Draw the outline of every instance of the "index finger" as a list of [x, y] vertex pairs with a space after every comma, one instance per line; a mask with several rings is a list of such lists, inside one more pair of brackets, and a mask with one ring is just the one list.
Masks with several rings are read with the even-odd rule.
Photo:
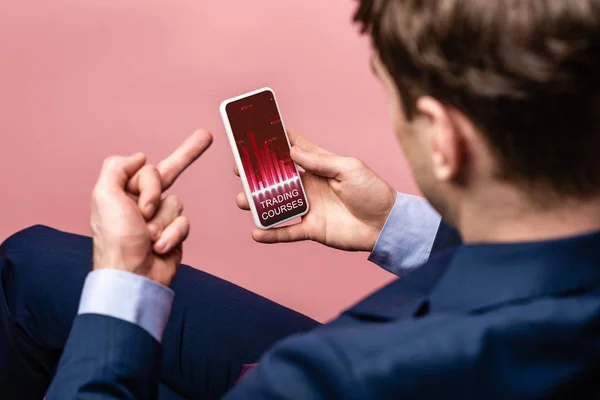
[[262, 230], [257, 228], [253, 231], [252, 236], [254, 240], [260, 243], [272, 244], [279, 243], [294, 242], [308, 240], [309, 236], [305, 224], [301, 223], [267, 230]]
[[311, 151], [330, 154], [332, 153], [330, 152], [311, 142], [311, 141], [307, 139], [303, 136], [297, 133], [287, 129], [288, 136], [291, 146], [296, 146], [307, 151]]

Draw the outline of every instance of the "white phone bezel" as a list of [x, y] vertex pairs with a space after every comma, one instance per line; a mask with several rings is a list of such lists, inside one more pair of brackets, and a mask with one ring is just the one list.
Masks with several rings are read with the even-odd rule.
[[265, 91], [269, 91], [272, 95], [277, 109], [288, 145], [291, 148], [290, 142], [274, 91], [269, 87], [265, 87], [228, 99], [223, 101], [220, 106], [220, 112], [229, 141], [240, 176], [246, 196], [248, 200], [255, 225], [261, 229], [266, 230], [285, 223], [296, 218], [301, 217], [307, 214], [310, 208], [301, 177], [296, 164], [294, 162], [294, 167], [298, 176], [304, 199], [307, 206], [305, 211], [268, 226], [264, 226], [261, 222], [255, 205], [253, 199], [252, 193], [250, 190], [237, 145], [226, 110], [227, 105], [235, 101], [258, 94]]

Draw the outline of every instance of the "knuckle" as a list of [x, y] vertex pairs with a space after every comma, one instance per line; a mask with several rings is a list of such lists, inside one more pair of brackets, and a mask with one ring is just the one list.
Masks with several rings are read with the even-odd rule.
[[154, 173], [154, 172], [156, 169], [157, 168], [153, 165], [148, 164], [144, 165], [140, 171], [140, 173], [149, 174]]
[[117, 156], [110, 156], [105, 159], [103, 164], [103, 168], [105, 169], [112, 170], [120, 167], [121, 161], [121, 157]]
[[363, 161], [359, 159], [354, 157], [351, 157], [347, 159], [348, 167], [352, 169], [360, 169], [364, 168], [364, 163]]
[[190, 225], [190, 223], [186, 216], [181, 216], [180, 219], [182, 228], [183, 228], [185, 232], [189, 231]]
[[325, 160], [329, 159], [331, 155], [325, 152], [318, 152], [317, 155], [319, 159]]
[[317, 165], [321, 166], [325, 166], [328, 165], [331, 159], [329, 154], [320, 152], [316, 154], [318, 155], [317, 156], [316, 159]]
[[152, 179], [159, 178], [159, 174], [157, 168], [153, 165], [146, 165], [144, 166], [143, 166], [139, 173], [140, 174], [140, 178], [152, 181]]
[[92, 194], [92, 200], [97, 203], [102, 203], [107, 201], [111, 199], [112, 195], [111, 191], [105, 188], [100, 186], [97, 186], [93, 189]]
[[179, 241], [182, 242], [188, 237], [190, 229], [190, 223], [188, 219], [186, 217], [180, 216], [179, 219], [178, 223], [179, 223], [178, 229], [179, 233]]
[[293, 240], [294, 236], [294, 229], [290, 226], [291, 227], [286, 227], [286, 235], [288, 239]]
[[166, 201], [168, 206], [172, 208], [175, 212], [179, 214], [183, 211], [183, 201], [178, 196], [174, 195], [170, 195], [164, 200]]

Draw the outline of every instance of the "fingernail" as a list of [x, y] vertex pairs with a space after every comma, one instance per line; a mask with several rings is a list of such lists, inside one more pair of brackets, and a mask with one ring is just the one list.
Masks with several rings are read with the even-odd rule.
[[145, 207], [147, 215], [152, 215], [155, 209], [154, 204], [150, 203]]
[[158, 251], [162, 251], [167, 247], [167, 243], [166, 240], [160, 239], [160, 240], [156, 242], [155, 247], [156, 247]]
[[156, 238], [158, 236], [159, 230], [158, 226], [155, 224], [153, 223], [148, 225], [148, 229], [152, 238]]

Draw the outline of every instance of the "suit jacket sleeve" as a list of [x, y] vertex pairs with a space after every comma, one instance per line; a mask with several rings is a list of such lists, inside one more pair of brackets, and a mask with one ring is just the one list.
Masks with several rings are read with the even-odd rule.
[[139, 275], [113, 269], [99, 269], [89, 273], [85, 281], [76, 318], [48, 394], [47, 399], [140, 399], [156, 398], [158, 387], [157, 375], [160, 369], [161, 348], [160, 343], [170, 312], [174, 295], [172, 290]]
[[337, 349], [335, 344], [312, 332], [287, 339], [277, 345], [262, 358], [257, 367], [244, 376], [232, 390], [225, 396], [225, 400], [256, 400], [265, 399], [290, 400], [294, 399], [313, 400], [343, 399], [349, 400], [366, 398], [354, 379], [349, 365], [342, 352]]
[[84, 314], [76, 317], [73, 327], [57, 369], [56, 375], [46, 395], [46, 400], [93, 399], [157, 399], [161, 356], [161, 346], [147, 331], [132, 323], [108, 316], [92, 314]]

